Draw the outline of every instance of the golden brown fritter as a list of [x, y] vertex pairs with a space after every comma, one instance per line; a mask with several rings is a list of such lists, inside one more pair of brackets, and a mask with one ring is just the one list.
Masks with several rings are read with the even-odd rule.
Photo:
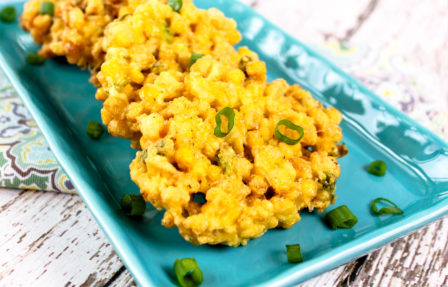
[[[240, 35], [236, 28], [236, 22], [224, 17], [222, 13], [216, 9], [204, 10], [198, 9], [189, 1], [184, 1], [181, 13], [174, 12], [169, 6], [158, 1], [150, 1], [138, 8], [134, 15], [112, 23], [107, 27], [103, 47], [107, 52], [106, 60], [97, 76], [101, 85], [96, 94], [97, 99], [105, 101], [102, 111], [102, 119], [111, 134], [133, 140], [138, 140], [141, 134], [136, 117], [143, 113], [152, 113], [152, 101], [168, 101], [163, 98], [165, 94], [177, 89], [176, 85], [171, 87], [171, 77], [182, 79], [188, 70], [191, 53], [199, 53], [212, 56], [221, 61], [239, 58], [233, 47], [240, 39]], [[155, 81], [162, 85], [157, 90], [148, 85]], [[162, 81], [168, 81], [164, 87]], [[169, 74], [162, 74], [166, 70]]]
[[104, 53], [102, 49], [102, 39], [106, 25], [116, 18], [131, 13], [138, 4], [145, 0], [50, 0], [54, 5], [54, 15], [40, 14], [41, 4], [49, 0], [31, 0], [24, 5], [24, 11], [21, 17], [21, 24], [24, 29], [30, 32], [36, 43], [43, 46], [38, 54], [47, 58], [58, 56], [66, 57], [68, 62], [83, 67], [89, 67], [93, 69], [98, 69], [104, 60]]
[[[97, 93], [97, 98], [105, 101], [101, 116], [112, 134], [133, 140], [135, 146], [141, 148], [131, 166], [131, 178], [139, 187], [144, 198], [157, 208], [166, 210], [162, 223], [167, 227], [177, 226], [181, 235], [194, 244], [225, 244], [233, 246], [243, 245], [274, 227], [288, 228], [300, 220], [299, 212], [304, 209], [322, 211], [334, 201], [335, 182], [341, 172], [336, 160], [346, 152], [345, 146], [336, 144], [343, 138], [340, 127], [341, 115], [335, 108], [325, 108], [306, 91], [297, 85], [289, 85], [282, 79], [266, 83], [266, 66], [255, 53], [244, 47], [236, 50], [231, 46], [240, 40], [235, 23], [215, 9], [205, 11], [195, 8], [191, 2], [185, 1], [180, 13], [176, 13], [168, 6], [154, 0], [150, 0], [137, 8], [134, 14], [110, 24], [106, 30], [104, 45], [107, 55], [98, 77], [101, 86]], [[290, 145], [281, 141], [274, 135], [279, 120], [287, 120], [303, 128], [304, 134], [298, 144]], [[215, 136], [217, 113], [227, 107], [235, 111], [234, 125], [226, 137]], [[298, 132], [281, 126], [278, 131], [289, 138], [298, 138]], [[192, 53], [205, 55], [189, 67]], [[223, 131], [229, 121], [223, 116]], [[204, 196], [205, 202], [199, 202], [194, 198]]]

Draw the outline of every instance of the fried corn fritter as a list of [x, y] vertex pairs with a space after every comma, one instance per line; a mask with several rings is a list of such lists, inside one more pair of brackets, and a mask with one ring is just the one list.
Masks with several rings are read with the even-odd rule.
[[[31, 0], [24, 5], [24, 11], [21, 17], [21, 24], [24, 29], [30, 32], [36, 43], [43, 46], [38, 54], [44, 57], [49, 58], [57, 56], [64, 56], [69, 63], [84, 67], [89, 67], [95, 69], [99, 68], [103, 61], [104, 55], [101, 44], [101, 40], [103, 36], [106, 25], [116, 18], [126, 15], [132, 12], [139, 3], [145, 0], [35, 0]], [[53, 13], [42, 13], [41, 8], [44, 2], [50, 2], [54, 4]]]
[[108, 126], [108, 130], [112, 135], [122, 137], [136, 141], [140, 138], [141, 133], [137, 117], [143, 113], [149, 113], [159, 111], [155, 105], [179, 96], [183, 89], [178, 85], [171, 86], [174, 80], [182, 82], [185, 74], [188, 70], [192, 53], [199, 53], [212, 56], [222, 61], [238, 57], [233, 47], [241, 38], [237, 30], [235, 21], [224, 17], [222, 13], [216, 9], [204, 10], [198, 9], [189, 1], [184, 1], [181, 13], [174, 12], [169, 6], [159, 1], [153, 0], [139, 7], [135, 14], [110, 24], [106, 29], [106, 36], [103, 43], [103, 47], [107, 52], [106, 60], [97, 76], [101, 85], [96, 94], [97, 99], [104, 101], [104, 106], [101, 112], [103, 122]]
[[[141, 148], [130, 166], [132, 179], [139, 187], [144, 198], [157, 208], [166, 210], [162, 222], [165, 227], [177, 226], [181, 235], [193, 244], [226, 244], [232, 246], [244, 245], [251, 239], [261, 236], [269, 229], [277, 227], [288, 228], [300, 220], [299, 212], [304, 209], [322, 211], [335, 200], [335, 183], [341, 172], [336, 159], [346, 153], [346, 146], [337, 144], [342, 138], [341, 129], [338, 125], [343, 117], [335, 108], [325, 108], [299, 85], [288, 85], [283, 79], [266, 82], [266, 66], [255, 53], [244, 47], [236, 50], [231, 46], [240, 40], [235, 21], [225, 18], [219, 10], [211, 9], [206, 11], [195, 8], [191, 2], [185, 1], [180, 13], [174, 12], [169, 6], [154, 0], [150, 0], [137, 8], [134, 14], [110, 24], [106, 29], [104, 45], [107, 49], [106, 60], [97, 76], [101, 84], [96, 97], [104, 102], [102, 117], [111, 134], [134, 140], [134, 146]], [[303, 128], [303, 136], [297, 144], [287, 144], [276, 137], [276, 127], [280, 120], [287, 120]], [[226, 136], [215, 136], [216, 115], [225, 108], [234, 111], [234, 124], [232, 130], [226, 130], [230, 117], [222, 117], [222, 130]], [[294, 140], [298, 136], [297, 131], [280, 126], [278, 132]], [[205, 55], [190, 66], [192, 53]]]

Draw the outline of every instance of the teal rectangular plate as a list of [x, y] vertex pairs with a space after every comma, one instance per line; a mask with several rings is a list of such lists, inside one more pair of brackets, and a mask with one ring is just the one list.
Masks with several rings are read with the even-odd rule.
[[[354, 259], [434, 220], [448, 211], [448, 145], [429, 131], [389, 105], [361, 84], [328, 61], [260, 16], [250, 8], [238, 2], [226, 0], [212, 1], [200, 0], [195, 3], [202, 8], [217, 7], [236, 21], [244, 39], [242, 43], [258, 53], [267, 64], [269, 79], [284, 78], [290, 83], [299, 83], [319, 100], [340, 110], [344, 116], [342, 124], [344, 139], [351, 153], [340, 160], [342, 173], [337, 185], [337, 200], [335, 206], [346, 204], [360, 220], [353, 229], [331, 231], [322, 223], [321, 214], [304, 212], [300, 222], [288, 230], [272, 230], [244, 247], [203, 246], [195, 247], [181, 238], [176, 229], [165, 229], [160, 223], [162, 213], [150, 208], [142, 221], [134, 221], [123, 216], [118, 202], [124, 193], [138, 193], [138, 189], [130, 179], [128, 165], [135, 155], [128, 141], [107, 135], [99, 141], [90, 140], [85, 133], [87, 123], [91, 120], [100, 121], [101, 103], [94, 98], [95, 88], [88, 82], [89, 72], [51, 59], [42, 66], [31, 66], [26, 63], [26, 54], [37, 49], [29, 35], [20, 29], [17, 20], [11, 24], [0, 23], [0, 65], [36, 121], [59, 162], [127, 267], [141, 286], [171, 286], [175, 284], [172, 266], [176, 258], [195, 257], [204, 273], [204, 286], [282, 286], [300, 282]], [[400, 216], [373, 216], [370, 212], [370, 202], [377, 197], [386, 197], [399, 205], [405, 212]], [[285, 244], [300, 243], [303, 251], [304, 262], [296, 265], [286, 263]], [[366, 173], [366, 164], [381, 158], [387, 163], [388, 171], [386, 177], [376, 177]], [[21, 12], [23, 3], [12, 4]]]

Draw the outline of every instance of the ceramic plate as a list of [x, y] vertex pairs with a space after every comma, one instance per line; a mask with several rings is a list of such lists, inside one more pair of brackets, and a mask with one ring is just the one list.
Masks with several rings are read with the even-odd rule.
[[[350, 261], [435, 219], [448, 211], [448, 145], [424, 128], [390, 106], [358, 82], [309, 48], [286, 34], [241, 3], [227, 0], [212, 1], [200, 0], [195, 3], [202, 8], [216, 7], [236, 20], [244, 39], [242, 43], [258, 53], [267, 64], [269, 79], [284, 78], [290, 83], [298, 83], [311, 92], [320, 102], [338, 108], [345, 115], [342, 124], [344, 139], [351, 153], [340, 160], [342, 173], [337, 185], [337, 200], [335, 206], [346, 204], [360, 220], [353, 229], [330, 231], [322, 222], [320, 213], [302, 214], [302, 220], [289, 230], [271, 230], [259, 239], [252, 240], [247, 246], [236, 248], [217, 246], [194, 246], [182, 239], [176, 229], [165, 229], [160, 223], [162, 213], [150, 208], [142, 221], [127, 219], [120, 210], [119, 201], [124, 193], [138, 193], [137, 187], [130, 179], [128, 165], [135, 155], [128, 142], [108, 135], [96, 142], [86, 136], [86, 125], [91, 120], [100, 121], [100, 103], [94, 97], [95, 89], [88, 81], [89, 73], [74, 66], [52, 60], [46, 61], [43, 66], [30, 66], [26, 61], [26, 54], [37, 50], [30, 36], [19, 28], [18, 21], [8, 24], [0, 23], [0, 64], [39, 126], [59, 162], [71, 179], [77, 190], [134, 277], [141, 286], [169, 286], [175, 284], [172, 266], [176, 258], [195, 257], [204, 273], [204, 286], [244, 286], [255, 285], [278, 286], [296, 283]], [[370, 212], [370, 202], [377, 197], [386, 197], [399, 205], [405, 212], [400, 216], [373, 216]], [[301, 243], [304, 262], [294, 265], [286, 263], [285, 244]], [[387, 163], [388, 171], [386, 177], [375, 177], [366, 172], [367, 163], [380, 158]], [[13, 4], [21, 14], [23, 3]]]

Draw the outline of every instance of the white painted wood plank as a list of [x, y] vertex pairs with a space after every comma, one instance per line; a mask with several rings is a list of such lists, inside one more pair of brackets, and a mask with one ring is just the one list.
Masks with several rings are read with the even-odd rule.
[[18, 190], [6, 189], [1, 189], [2, 195], [1, 193], [0, 200], [0, 208], [10, 202], [19, 195], [19, 191]]
[[355, 286], [385, 286], [389, 285], [414, 286], [447, 286], [448, 280], [448, 217], [444, 218], [410, 235], [405, 238], [392, 243], [372, 253], [366, 261], [362, 271], [357, 278], [355, 282]]
[[117, 279], [113, 281], [113, 283], [109, 286], [114, 287], [124, 287], [122, 286], [132, 287], [137, 286], [137, 285], [131, 275], [126, 269], [125, 271], [120, 274], [117, 278]]
[[[122, 265], [119, 259], [83, 203], [79, 196], [46, 192], [38, 192], [29, 191], [18, 193], [16, 197], [0, 206], [0, 275], [1, 286], [79, 286], [86, 284], [85, 286], [102, 285], [108, 281]], [[0, 190], [0, 202], [6, 202], [2, 198], [11, 197], [10, 191]]]
[[323, 273], [323, 274], [313, 278], [301, 284], [300, 283], [300, 287], [304, 287], [327, 286], [336, 286], [341, 282], [349, 275], [352, 268], [353, 264], [348, 264], [339, 267], [327, 272]]

